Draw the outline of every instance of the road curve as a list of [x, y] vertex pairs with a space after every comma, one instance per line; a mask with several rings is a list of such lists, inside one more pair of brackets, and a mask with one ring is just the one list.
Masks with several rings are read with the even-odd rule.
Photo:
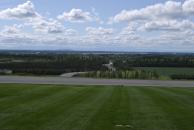
[[15, 83], [34, 84], [54, 84], [73, 85], [115, 85], [134, 86], [154, 86], [173, 87], [194, 87], [194, 82], [192, 81], [170, 81], [152, 80], [130, 80], [112, 79], [100, 79], [82, 78], [73, 78], [55, 77], [42, 77], [24, 76], [0, 76], [0, 83]]

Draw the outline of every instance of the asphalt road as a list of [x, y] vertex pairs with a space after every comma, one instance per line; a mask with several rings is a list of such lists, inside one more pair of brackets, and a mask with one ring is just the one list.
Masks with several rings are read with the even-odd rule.
[[110, 79], [99, 79], [81, 78], [73, 78], [55, 77], [41, 77], [23, 76], [0, 76], [0, 83], [15, 83], [34, 84], [55, 84], [74, 85], [116, 85], [135, 86], [155, 86], [174, 87], [194, 87], [194, 82], [192, 81], [170, 81], [152, 80], [128, 80]]

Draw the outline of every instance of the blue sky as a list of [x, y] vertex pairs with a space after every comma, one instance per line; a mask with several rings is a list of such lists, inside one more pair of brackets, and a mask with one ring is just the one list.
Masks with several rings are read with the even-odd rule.
[[184, 52], [194, 52], [194, 18], [194, 0], [176, 0], [171, 1], [163, 0], [144, 0], [140, 1], [134, 0], [74, 0], [29, 0], [31, 1], [23, 0], [0, 0], [0, 49], [9, 49], [58, 50], [56, 49], [64, 50], [68, 49], [75, 50], [81, 50], [116, 51], [149, 51]]

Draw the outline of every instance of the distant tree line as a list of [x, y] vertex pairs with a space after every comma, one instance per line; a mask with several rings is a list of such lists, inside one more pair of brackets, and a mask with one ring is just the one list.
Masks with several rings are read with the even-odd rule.
[[185, 55], [187, 56], [183, 55], [179, 56], [175, 55], [166, 55], [162, 56], [152, 55], [148, 56], [150, 55], [141, 56], [135, 55], [132, 57], [133, 56], [126, 57], [128, 56], [124, 56], [119, 58], [113, 58], [113, 60], [112, 61], [116, 64], [114, 65], [118, 68], [124, 69], [128, 69], [126, 68], [130, 66], [133, 67], [194, 67], [194, 57], [192, 54], [191, 56]]
[[12, 73], [43, 75], [57, 75], [68, 72], [92, 71], [104, 71], [108, 70], [102, 65], [109, 63], [110, 59], [114, 64], [114, 68], [115, 67], [117, 71], [127, 71], [134, 67], [194, 67], [194, 55], [184, 55], [168, 54], [164, 55], [156, 54], [104, 54], [50, 54], [10, 54], [2, 53], [4, 54], [0, 54], [0, 69], [4, 69], [11, 70], [14, 72]]
[[[21, 57], [15, 56], [7, 58], [7, 61], [4, 60], [4, 62], [0, 62], [0, 69], [8, 69], [13, 71], [13, 73], [29, 74], [46, 75], [58, 75], [63, 73], [72, 72], [87, 71], [100, 70], [103, 68], [102, 64], [104, 64], [108, 61], [106, 61], [101, 57], [97, 56], [93, 56], [67, 55], [60, 55], [54, 56], [56, 55], [46, 56], [41, 56], [37, 55], [35, 56], [29, 55], [24, 56], [22, 55]], [[2, 58], [6, 59], [5, 57]]]

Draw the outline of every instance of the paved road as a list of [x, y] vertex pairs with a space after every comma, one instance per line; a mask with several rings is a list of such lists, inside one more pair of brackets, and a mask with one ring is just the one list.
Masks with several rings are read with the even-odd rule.
[[0, 83], [16, 83], [35, 84], [55, 84], [74, 85], [116, 85], [135, 86], [155, 86], [174, 87], [194, 87], [194, 82], [192, 81], [168, 81], [150, 80], [128, 80], [110, 79], [99, 79], [81, 78], [73, 78], [55, 77], [39, 77], [21, 76], [0, 76]]

